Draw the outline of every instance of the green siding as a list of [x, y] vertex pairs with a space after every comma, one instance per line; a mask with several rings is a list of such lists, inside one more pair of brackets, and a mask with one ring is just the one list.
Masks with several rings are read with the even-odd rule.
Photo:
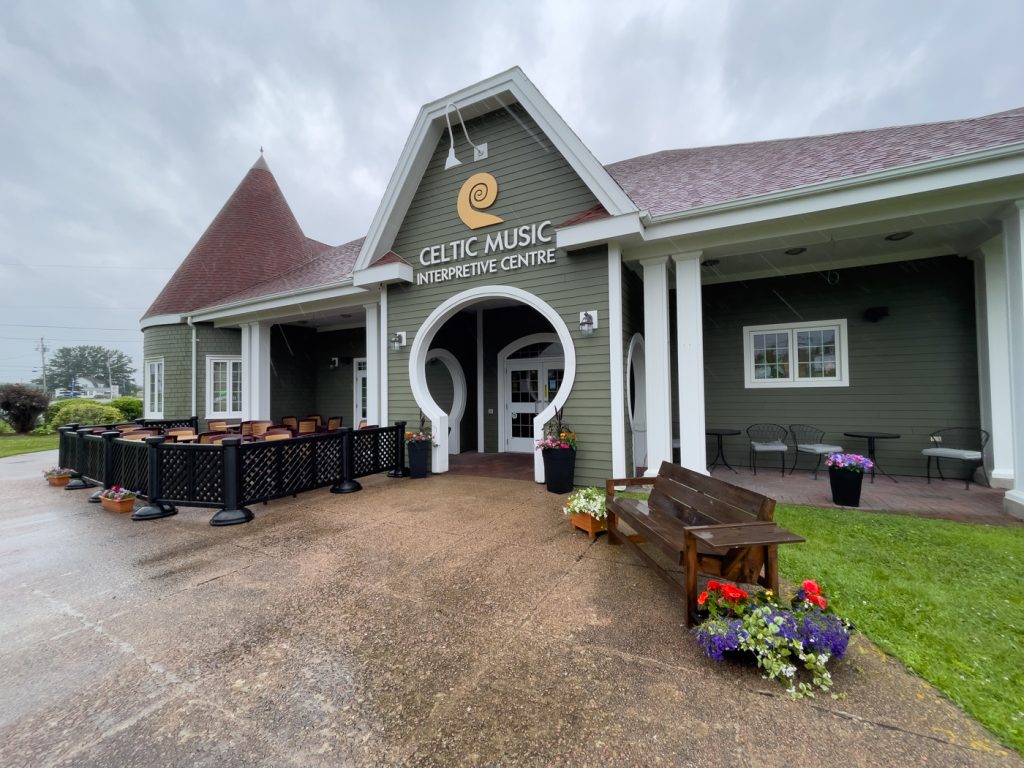
[[[811, 274], [709, 286], [703, 289], [706, 416], [708, 426], [742, 429], [755, 422], [810, 423], [825, 429], [827, 441], [843, 445], [846, 450], [866, 453], [866, 440], [842, 436], [845, 431], [871, 430], [901, 433], [900, 440], [878, 440], [879, 463], [890, 473], [924, 475], [925, 463], [919, 451], [927, 446], [927, 434], [942, 427], [977, 426], [980, 421], [972, 264], [955, 256], [934, 259], [844, 270]], [[750, 390], [744, 387], [742, 331], [743, 326], [843, 318], [848, 319], [850, 387]], [[746, 435], [725, 440], [729, 463], [748, 464]], [[887, 305], [890, 315], [877, 323], [862, 319], [865, 308]], [[805, 456], [799, 466], [813, 466], [813, 461]]]
[[[271, 419], [278, 424], [284, 416], [302, 417], [314, 413], [317, 402], [317, 334], [314, 329], [283, 325], [276, 325], [271, 327]], [[320, 414], [325, 417], [336, 414]]]
[[192, 415], [191, 396], [191, 328], [185, 324], [150, 327], [144, 330], [144, 357], [146, 361], [162, 358], [164, 362], [164, 409], [163, 414], [165, 418], [186, 418]]
[[241, 357], [241, 331], [237, 329], [226, 329], [216, 328], [208, 324], [197, 324], [197, 415], [199, 416], [201, 429], [206, 430], [206, 387], [207, 361], [207, 357]]
[[[353, 391], [354, 359], [365, 357], [365, 329], [360, 328], [317, 333], [315, 340], [315, 358], [310, 368], [315, 371], [315, 412], [320, 413], [325, 419], [334, 416], [341, 416], [343, 426], [356, 426], [358, 422], [354, 422], [354, 395]], [[331, 360], [335, 357], [339, 358], [338, 368], [331, 369]]]
[[[596, 199], [524, 110], [516, 106], [471, 120], [467, 126], [474, 142], [489, 144], [489, 159], [443, 170], [448, 148], [447, 133], [440, 139], [392, 248], [411, 263], [417, 273], [424, 269], [418, 258], [423, 248], [476, 235], [482, 245], [487, 234], [548, 220], [555, 226], [596, 204]], [[565, 418], [579, 433], [580, 448], [577, 460], [577, 483], [600, 484], [611, 472], [607, 299], [607, 256], [604, 248], [583, 253], [557, 254], [557, 263], [419, 286], [406, 285], [389, 288], [389, 331], [406, 331], [410, 345], [423, 321], [438, 304], [463, 290], [484, 285], [512, 285], [534, 294], [557, 310], [572, 333], [577, 355], [577, 379], [565, 410]], [[473, 231], [466, 228], [456, 213], [457, 192], [468, 177], [479, 172], [493, 173], [499, 184], [498, 199], [486, 212], [505, 218], [503, 223]], [[416, 421], [419, 413], [408, 383], [408, 346], [398, 353], [388, 352], [389, 418]], [[596, 308], [603, 322], [593, 336], [583, 340], [578, 333], [579, 312]], [[459, 158], [471, 158], [472, 149], [456, 134]], [[488, 349], [486, 368], [492, 378], [496, 362]], [[496, 441], [488, 444], [488, 450], [496, 449]]]

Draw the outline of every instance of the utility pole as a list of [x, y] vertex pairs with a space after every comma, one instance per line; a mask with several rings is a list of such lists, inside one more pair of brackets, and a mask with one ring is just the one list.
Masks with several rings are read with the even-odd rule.
[[108, 399], [113, 399], [112, 378], [111, 374], [110, 357], [110, 349], [105, 349], [106, 357], [106, 361], [108, 377], [107, 380], [108, 395]]
[[37, 349], [41, 355], [41, 369], [44, 392], [48, 393], [46, 374], [46, 354], [49, 348], [45, 346], [44, 337], [41, 337]]

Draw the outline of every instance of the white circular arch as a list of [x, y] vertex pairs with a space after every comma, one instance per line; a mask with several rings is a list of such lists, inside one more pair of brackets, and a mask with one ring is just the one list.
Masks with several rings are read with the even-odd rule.
[[[503, 407], [509, 396], [507, 389], [505, 373], [505, 365], [508, 359], [513, 353], [526, 346], [539, 343], [558, 343], [559, 339], [556, 333], [547, 332], [531, 334], [514, 340], [499, 351], [496, 358], [496, 369], [498, 374], [497, 385], [497, 401], [499, 408]], [[509, 428], [504, 418], [498, 418], [498, 452], [504, 452], [505, 444], [508, 434]]]
[[465, 375], [462, 367], [455, 355], [448, 350], [441, 348], [435, 348], [429, 350], [426, 356], [427, 363], [435, 359], [444, 364], [448, 371], [453, 383], [453, 401], [449, 418], [449, 448], [448, 453], [452, 455], [460, 453], [461, 447], [461, 421], [464, 415], [467, 401], [467, 385]]
[[[479, 301], [494, 298], [512, 300], [530, 307], [539, 313], [551, 324], [563, 348], [565, 367], [563, 382], [555, 398], [534, 420], [534, 439], [541, 440], [544, 425], [553, 418], [555, 411], [563, 407], [569, 396], [574, 382], [576, 370], [576, 355], [569, 329], [561, 317], [550, 305], [531, 293], [511, 286], [492, 285], [470, 288], [447, 299], [432, 311], [415, 334], [410, 350], [408, 373], [413, 396], [424, 416], [430, 420], [437, 443], [433, 450], [433, 472], [448, 472], [448, 416], [430, 395], [426, 380], [425, 365], [431, 342], [442, 325], [463, 308]], [[544, 482], [543, 462], [539, 451], [534, 454], [534, 474], [536, 482]]]
[[636, 333], [631, 337], [628, 349], [626, 385], [627, 389], [626, 398], [627, 412], [632, 434], [633, 454], [633, 466], [646, 466], [646, 420], [647, 416], [646, 399], [646, 369], [645, 346], [642, 334]]

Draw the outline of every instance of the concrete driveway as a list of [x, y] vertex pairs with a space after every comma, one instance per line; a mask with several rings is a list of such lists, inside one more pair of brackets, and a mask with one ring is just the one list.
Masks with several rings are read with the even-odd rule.
[[421, 480], [368, 479], [363, 492], [343, 497], [320, 492], [255, 507], [255, 522], [222, 530], [208, 526], [210, 510], [184, 509], [176, 517], [141, 524], [86, 503], [85, 494], [46, 487], [36, 471], [54, 458], [40, 455], [0, 461], [0, 764], [5, 766], [568, 765], [859, 765], [1022, 766], [1023, 762], [930, 688], [861, 639], [835, 677], [847, 699], [792, 702], [754, 671], [705, 661], [686, 634], [679, 604], [660, 579], [621, 550], [571, 532], [560, 511], [561, 499], [530, 482], [447, 475]]

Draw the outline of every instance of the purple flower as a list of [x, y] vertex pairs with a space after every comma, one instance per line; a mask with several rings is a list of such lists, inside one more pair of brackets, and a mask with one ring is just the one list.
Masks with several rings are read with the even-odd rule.
[[799, 637], [805, 648], [816, 653], [827, 653], [834, 658], [842, 658], [847, 648], [850, 638], [849, 633], [841, 619], [834, 615], [825, 613], [819, 610], [813, 609], [801, 613], [799, 625]]
[[692, 631], [698, 643], [707, 656], [714, 660], [722, 661], [724, 652], [739, 650], [741, 642], [747, 639], [748, 635], [742, 628], [742, 619], [709, 619]]

